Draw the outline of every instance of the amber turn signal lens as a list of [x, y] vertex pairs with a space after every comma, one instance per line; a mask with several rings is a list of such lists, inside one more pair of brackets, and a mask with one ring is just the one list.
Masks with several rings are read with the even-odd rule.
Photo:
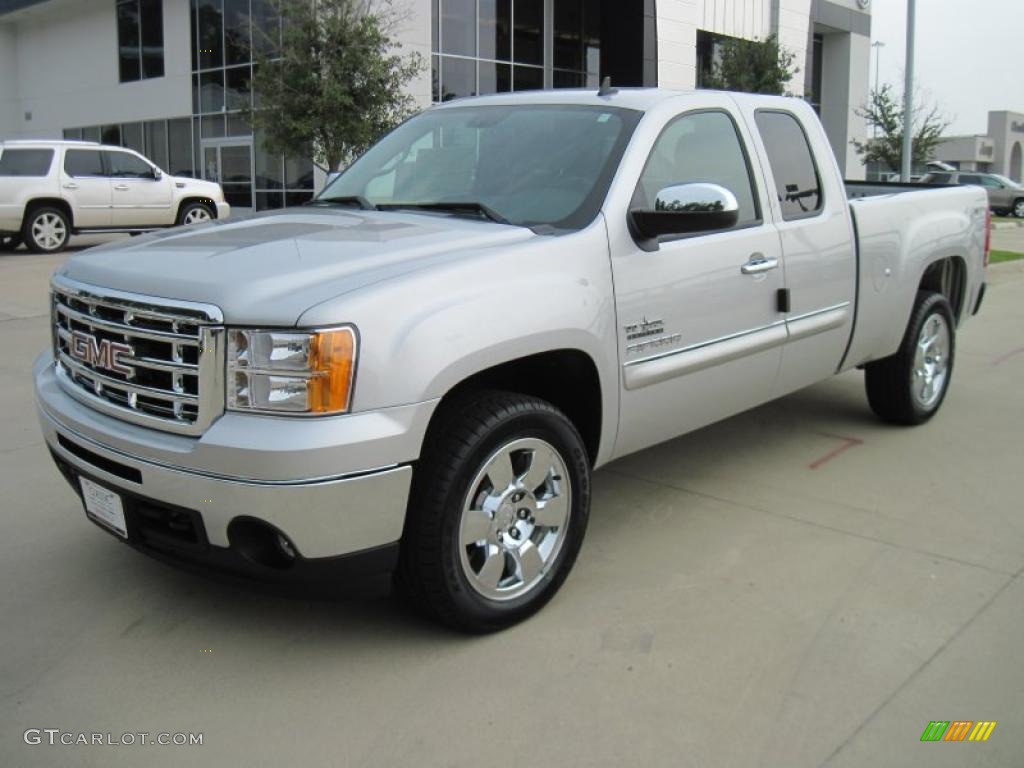
[[313, 336], [310, 365], [312, 376], [309, 382], [309, 411], [315, 413], [339, 413], [347, 411], [350, 405], [355, 366], [356, 342], [354, 329], [346, 328], [316, 332]]

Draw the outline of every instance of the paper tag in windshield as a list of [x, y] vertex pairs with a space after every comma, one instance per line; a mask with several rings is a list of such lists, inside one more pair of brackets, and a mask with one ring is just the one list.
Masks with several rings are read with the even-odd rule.
[[603, 113], [598, 116], [597, 122], [604, 123], [608, 121], [611, 117], [611, 113]]

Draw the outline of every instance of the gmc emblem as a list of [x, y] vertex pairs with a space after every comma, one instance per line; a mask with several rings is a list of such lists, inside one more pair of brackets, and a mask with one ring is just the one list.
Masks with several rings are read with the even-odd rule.
[[122, 374], [129, 377], [134, 376], [134, 368], [120, 362], [119, 356], [123, 355], [133, 357], [133, 349], [127, 344], [98, 339], [90, 334], [75, 330], [72, 334], [70, 349], [71, 356], [96, 368], [104, 369]]

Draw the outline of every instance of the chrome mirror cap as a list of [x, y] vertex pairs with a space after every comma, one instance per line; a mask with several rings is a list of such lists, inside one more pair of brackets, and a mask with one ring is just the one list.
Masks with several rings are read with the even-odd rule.
[[716, 184], [700, 182], [675, 185], [663, 189], [657, 194], [654, 209], [659, 212], [720, 213], [739, 213], [739, 203], [734, 194], [726, 188]]

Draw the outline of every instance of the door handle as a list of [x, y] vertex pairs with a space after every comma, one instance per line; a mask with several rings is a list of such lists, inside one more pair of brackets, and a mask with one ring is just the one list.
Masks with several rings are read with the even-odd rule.
[[747, 275], [760, 274], [775, 269], [779, 266], [779, 258], [766, 258], [762, 253], [753, 253], [750, 258], [749, 261], [740, 268], [741, 273]]
[[71, 190], [74, 190], [79, 188], [78, 184], [73, 182], [70, 182], [63, 184], [63, 188]]
[[114, 186], [114, 189], [120, 191], [126, 191], [130, 190], [130, 186], [126, 184], [119, 184]]

